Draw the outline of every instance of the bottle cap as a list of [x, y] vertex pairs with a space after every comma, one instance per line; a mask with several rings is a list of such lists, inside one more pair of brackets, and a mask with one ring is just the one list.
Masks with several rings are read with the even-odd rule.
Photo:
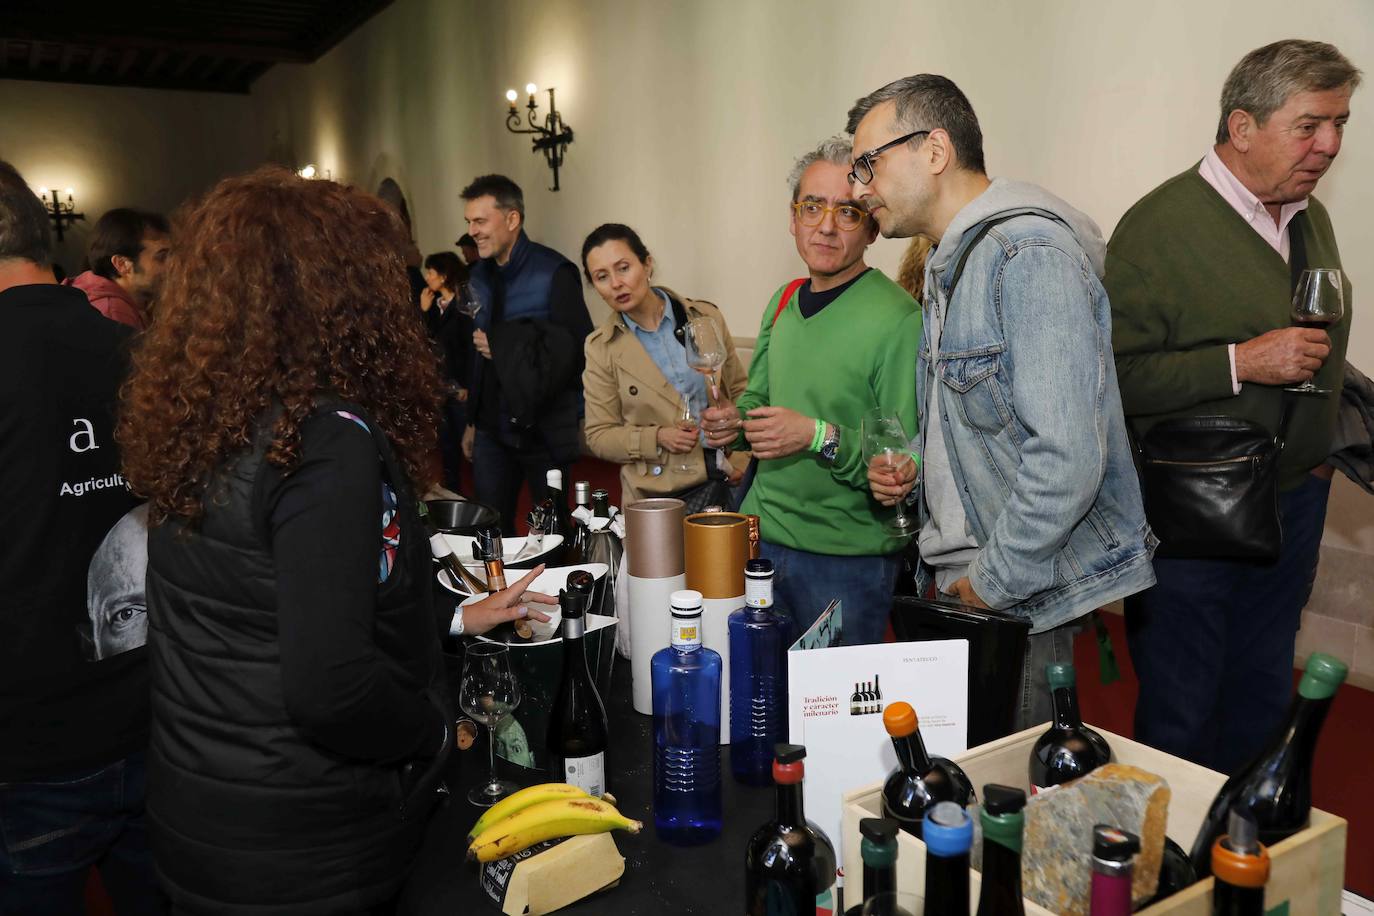
[[1076, 680], [1074, 666], [1070, 663], [1053, 663], [1046, 666], [1047, 677], [1051, 690], [1063, 688], [1075, 688]]
[[555, 469], [551, 469], [546, 472], [546, 483], [548, 487], [561, 490], [563, 486], [563, 479], [561, 470]]
[[896, 839], [899, 826], [896, 821], [888, 818], [865, 818], [860, 820], [861, 846], [861, 859], [867, 867], [879, 868], [893, 867], [897, 859], [898, 849]]
[[996, 816], [1001, 815], [1016, 814], [1023, 810], [1027, 801], [1026, 793], [1020, 789], [997, 784], [985, 784], [983, 792], [983, 808], [986, 813]]
[[574, 570], [568, 574], [565, 585], [567, 591], [583, 595], [590, 595], [595, 585], [595, 576], [585, 570]]
[[1329, 654], [1314, 651], [1308, 659], [1298, 690], [1301, 697], [1316, 700], [1331, 698], [1345, 680], [1349, 670], [1345, 664]]
[[1139, 838], [1134, 834], [1106, 824], [1098, 824], [1093, 827], [1093, 856], [1104, 861], [1120, 863], [1128, 862], [1139, 852], [1140, 846]]
[[701, 592], [693, 590], [679, 590], [673, 592], [670, 597], [670, 612], [673, 617], [698, 617], [702, 615], [703, 598]]
[[946, 801], [936, 804], [925, 813], [923, 828], [923, 838], [929, 853], [941, 857], [949, 857], [969, 854], [972, 845], [973, 825], [965, 810], [955, 803]]
[[1241, 806], [1235, 806], [1230, 810], [1228, 818], [1228, 833], [1215, 841], [1211, 853], [1212, 870], [1216, 879], [1232, 886], [1248, 888], [1263, 888], [1267, 882], [1270, 871], [1270, 860], [1267, 850], [1258, 840], [1258, 827], [1251, 813]]
[[774, 575], [774, 566], [772, 561], [767, 559], [750, 559], [746, 561], [745, 570], [746, 577], [754, 578], [758, 578], [770, 576]]
[[802, 783], [804, 776], [804, 759], [807, 754], [803, 745], [781, 744], [775, 745], [775, 758], [772, 769], [774, 780], [778, 785], [789, 785]]
[[883, 723], [888, 734], [893, 737], [903, 737], [913, 734], [919, 727], [918, 719], [913, 707], [909, 703], [898, 701], [887, 705], [883, 712]]
[[603, 488], [599, 488], [592, 491], [592, 499], [609, 499], [609, 494], [607, 490]]
[[579, 499], [584, 501], [590, 499], [590, 483], [587, 481], [577, 481], [574, 485], [574, 490], [575, 494]]
[[474, 551], [478, 559], [486, 561], [503, 559], [502, 535], [499, 528], [490, 527], [477, 530], [474, 534], [475, 542]]

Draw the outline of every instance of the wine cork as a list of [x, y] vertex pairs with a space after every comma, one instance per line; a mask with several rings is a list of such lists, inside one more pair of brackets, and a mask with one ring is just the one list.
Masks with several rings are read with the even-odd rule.
[[687, 587], [700, 592], [706, 599], [722, 599], [743, 596], [745, 592], [745, 565], [749, 554], [747, 517], [737, 513], [700, 513], [686, 517], [683, 521]]
[[675, 498], [655, 498], [636, 501], [625, 508], [625, 552], [629, 575], [644, 579], [659, 579], [680, 576], [684, 571], [683, 521], [685, 514], [685, 502]]

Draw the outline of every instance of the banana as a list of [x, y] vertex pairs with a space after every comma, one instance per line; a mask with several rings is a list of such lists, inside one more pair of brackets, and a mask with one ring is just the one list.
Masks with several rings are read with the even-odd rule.
[[642, 828], [642, 822], [624, 817], [613, 805], [598, 799], [584, 798], [562, 798], [533, 805], [493, 825], [472, 840], [467, 854], [469, 858], [485, 863], [512, 855], [542, 841], [559, 837], [607, 832], [614, 829], [624, 829], [636, 834]]
[[586, 792], [579, 787], [560, 782], [555, 782], [531, 786], [520, 790], [504, 798], [485, 811], [469, 831], [467, 837], [469, 841], [496, 823], [536, 804], [561, 798], [588, 797]]

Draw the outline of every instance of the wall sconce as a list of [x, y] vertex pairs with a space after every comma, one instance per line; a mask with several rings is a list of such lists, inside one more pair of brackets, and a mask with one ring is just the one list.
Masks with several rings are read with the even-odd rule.
[[533, 134], [532, 151], [543, 153], [553, 175], [553, 191], [559, 191], [559, 169], [564, 160], [567, 146], [573, 142], [573, 131], [563, 121], [561, 115], [556, 109], [553, 88], [547, 89], [549, 97], [549, 111], [541, 124], [536, 122], [537, 104], [535, 97], [538, 90], [534, 83], [528, 83], [525, 88], [528, 98], [526, 106], [528, 128], [521, 127], [521, 117], [516, 104], [518, 96], [514, 89], [507, 90], [506, 97], [509, 107], [505, 124], [510, 132], [520, 134]]
[[59, 242], [63, 240], [64, 234], [64, 228], [79, 220], [84, 221], [84, 214], [76, 212], [73, 198], [74, 192], [72, 188], [65, 188], [66, 202], [61, 201], [58, 189], [39, 187], [38, 196], [43, 202], [45, 210], [52, 220], [56, 237]]
[[319, 178], [326, 180], [332, 180], [332, 170], [326, 169], [322, 170], [318, 170], [315, 165], [313, 163], [305, 165], [295, 172], [298, 176], [307, 180]]

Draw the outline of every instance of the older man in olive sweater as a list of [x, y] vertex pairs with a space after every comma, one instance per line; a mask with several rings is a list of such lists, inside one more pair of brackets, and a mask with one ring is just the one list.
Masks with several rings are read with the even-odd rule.
[[[1341, 268], [1340, 257], [1328, 212], [1310, 193], [1338, 153], [1359, 71], [1330, 44], [1284, 40], [1253, 51], [1234, 68], [1223, 89], [1217, 144], [1198, 165], [1157, 187], [1124, 216], [1109, 244], [1105, 283], [1112, 301], [1114, 346], [1125, 414], [1137, 436], [1165, 418], [1216, 414], [1247, 419], [1277, 430], [1285, 401], [1284, 386], [1314, 378], [1319, 386], [1339, 391], [1350, 324], [1351, 289], [1345, 281], [1346, 317], [1326, 330], [1289, 326], [1293, 275], [1303, 267]], [[1287, 444], [1280, 458], [1281, 557], [1273, 564], [1199, 558], [1154, 558], [1157, 586], [1127, 601], [1128, 639], [1141, 688], [1134, 729], [1139, 740], [1225, 772], [1246, 764], [1278, 727], [1290, 694], [1296, 630], [1314, 578], [1330, 480], [1328, 459], [1339, 398], [1291, 395]]]

